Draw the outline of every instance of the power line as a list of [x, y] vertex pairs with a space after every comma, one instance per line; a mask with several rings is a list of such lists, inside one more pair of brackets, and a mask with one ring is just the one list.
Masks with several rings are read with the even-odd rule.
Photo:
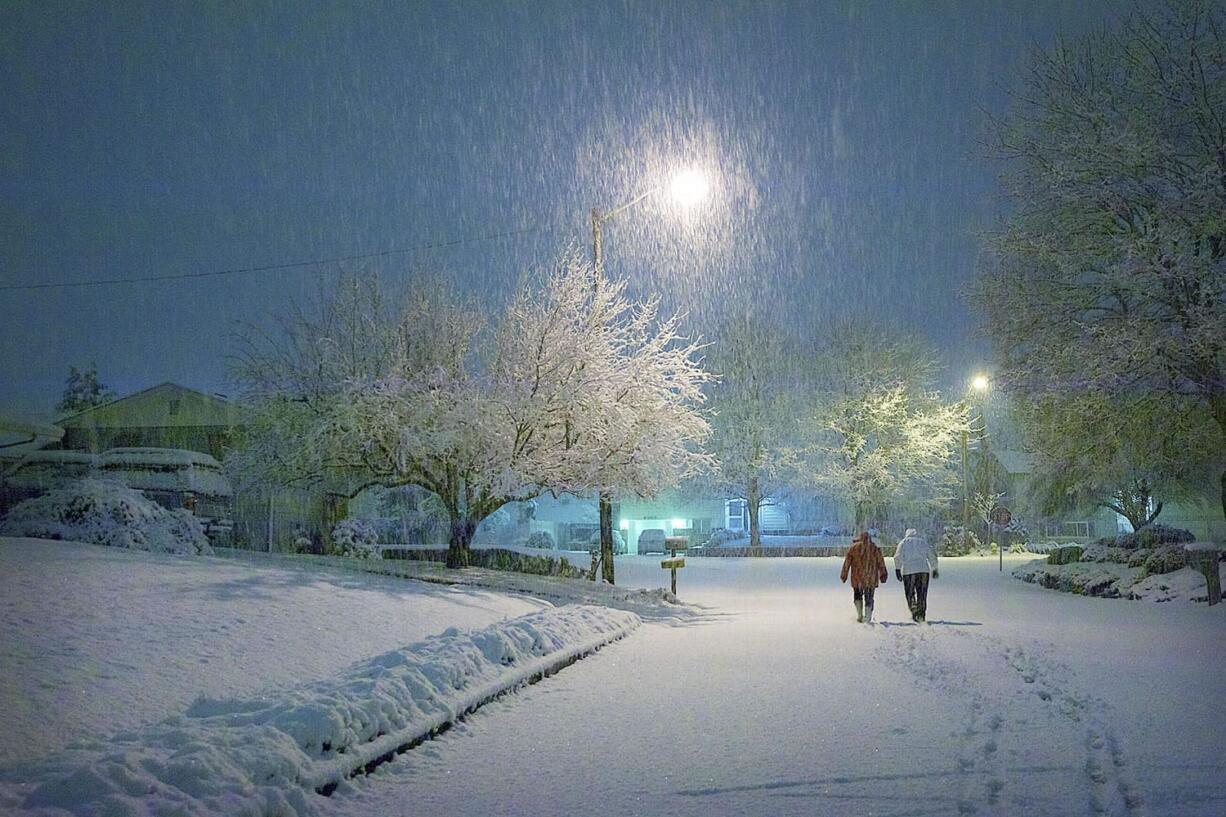
[[29, 290], [38, 290], [58, 288], [80, 288], [113, 285], [215, 277], [293, 269], [385, 257], [484, 241], [489, 241], [531, 233], [552, 231], [547, 228], [532, 227], [524, 229], [464, 238], [397, 249], [305, 261], [199, 272], [156, 275], [88, 281], [74, 281], [31, 284], [10, 284], [0, 285], [0, 291]]

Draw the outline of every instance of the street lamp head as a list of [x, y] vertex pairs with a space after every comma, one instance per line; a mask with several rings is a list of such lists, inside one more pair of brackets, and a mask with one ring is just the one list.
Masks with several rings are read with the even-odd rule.
[[974, 390], [981, 393], [987, 392], [990, 387], [990, 382], [987, 376], [983, 374], [977, 374], [972, 378], [971, 385]]
[[709, 191], [709, 182], [706, 175], [698, 169], [690, 168], [677, 173], [673, 178], [670, 185], [671, 198], [678, 204], [684, 207], [689, 207], [705, 199]]

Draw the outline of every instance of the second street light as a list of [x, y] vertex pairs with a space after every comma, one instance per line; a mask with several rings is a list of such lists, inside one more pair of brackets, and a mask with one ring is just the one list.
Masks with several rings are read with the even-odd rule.
[[[598, 292], [603, 275], [603, 225], [614, 217], [649, 198], [668, 190], [670, 196], [677, 205], [684, 207], [692, 206], [707, 198], [710, 184], [702, 170], [691, 168], [676, 173], [668, 182], [657, 185], [627, 202], [604, 211], [599, 208], [592, 208], [591, 215], [593, 258], [593, 293]], [[614, 584], [612, 497], [610, 490], [601, 490], [598, 499], [599, 515], [601, 577], [606, 583]]]

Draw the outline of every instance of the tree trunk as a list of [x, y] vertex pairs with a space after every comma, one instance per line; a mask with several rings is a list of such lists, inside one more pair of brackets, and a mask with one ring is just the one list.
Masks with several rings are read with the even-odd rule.
[[1163, 508], [1163, 502], [1156, 502], [1152, 514], [1149, 510], [1151, 495], [1150, 489], [1145, 481], [1138, 481], [1129, 488], [1119, 490], [1114, 494], [1115, 503], [1104, 503], [1105, 506], [1115, 511], [1127, 519], [1135, 532], [1152, 523], [1159, 515]]
[[[1226, 437], [1226, 395], [1222, 394], [1216, 394], [1209, 399], [1211, 411], [1224, 437]], [[1224, 518], [1226, 516], [1226, 471], [1223, 471], [1221, 478], [1221, 501]]]
[[599, 513], [600, 543], [602, 570], [602, 580], [610, 585], [615, 584], [612, 497], [608, 492], [602, 491], [599, 496]]
[[749, 518], [750, 548], [761, 548], [760, 519], [760, 505], [762, 500], [759, 482], [756, 475], [750, 478], [747, 488], [747, 507]]
[[854, 500], [854, 524], [855, 532], [857, 533], [865, 529], [866, 525], [868, 506], [867, 502], [860, 500]]
[[471, 518], [454, 516], [451, 518], [449, 545], [446, 560], [446, 564], [448, 568], [458, 569], [467, 567], [470, 562], [470, 546], [478, 523]]

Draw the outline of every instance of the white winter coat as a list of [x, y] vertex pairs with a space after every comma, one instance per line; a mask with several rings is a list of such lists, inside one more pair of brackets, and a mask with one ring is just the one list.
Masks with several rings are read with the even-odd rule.
[[928, 572], [935, 572], [938, 568], [937, 552], [935, 548], [925, 537], [918, 535], [914, 529], [909, 529], [906, 536], [900, 541], [894, 556], [894, 567], [904, 575]]

